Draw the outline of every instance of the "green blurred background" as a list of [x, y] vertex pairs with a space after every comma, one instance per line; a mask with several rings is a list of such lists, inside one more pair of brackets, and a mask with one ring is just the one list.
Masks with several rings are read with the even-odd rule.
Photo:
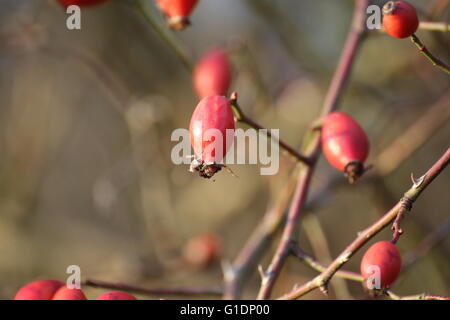
[[[188, 172], [188, 166], [172, 165], [170, 133], [177, 128], [187, 128], [191, 114], [197, 102], [188, 72], [173, 53], [127, 0], [117, 0], [82, 11], [82, 31], [68, 31], [65, 26], [67, 14], [54, 0], [0, 0], [0, 299], [11, 299], [19, 287], [30, 281], [41, 278], [65, 279], [66, 266], [74, 264], [81, 267], [83, 277], [148, 286], [217, 286], [222, 280], [220, 261], [203, 270], [189, 268], [180, 257], [183, 246], [196, 233], [213, 232], [223, 239], [223, 260], [233, 259], [282, 187], [294, 165], [284, 157], [278, 175], [260, 177], [258, 165], [231, 166], [239, 179], [221, 171], [214, 181], [202, 179]], [[368, 133], [372, 146], [368, 163], [375, 164], [375, 172], [383, 172], [384, 193], [374, 179], [364, 178], [355, 186], [346, 185], [338, 173], [338, 183], [328, 181], [336, 176], [334, 170], [321, 158], [309, 195], [316, 200], [304, 214], [300, 240], [301, 247], [325, 263], [338, 254], [354, 237], [398, 200], [410, 185], [410, 173], [420, 176], [450, 145], [450, 79], [421, 56], [409, 40], [397, 40], [373, 30], [362, 48], [340, 108], [352, 114]], [[194, 62], [210, 47], [220, 45], [230, 50], [236, 69], [232, 90], [238, 91], [244, 111], [266, 127], [279, 128], [281, 137], [297, 148], [310, 123], [317, 117], [350, 23], [354, 0], [277, 0], [201, 0], [192, 17], [193, 25], [185, 31], [174, 33], [164, 28]], [[450, 172], [446, 171], [432, 184], [416, 203], [412, 212], [402, 223], [406, 233], [397, 244], [403, 255], [411, 251], [430, 233], [438, 227], [449, 223]], [[406, 271], [392, 288], [398, 294], [406, 295], [424, 292], [450, 296], [450, 242], [447, 238]], [[275, 289], [274, 297], [289, 290], [295, 283], [310, 280], [316, 273], [292, 258], [286, 265]], [[448, 1], [413, 1], [425, 20], [450, 21]], [[443, 61], [450, 61], [450, 35], [419, 31], [418, 35]], [[329, 298], [367, 298], [358, 283], [341, 284], [336, 291], [333, 285]], [[384, 153], [390, 145], [412, 125], [430, 117], [429, 133], [412, 130], [409, 138]], [[395, 168], [389, 168], [405, 151], [400, 147], [420, 141], [421, 134], [427, 138], [420, 148]], [[254, 298], [260, 285], [256, 269], [245, 291], [245, 298]], [[148, 0], [146, 9], [163, 26], [163, 22], [153, 2]], [[350, 270], [359, 271], [360, 252], [345, 267]], [[276, 240], [261, 262], [266, 267], [276, 244]], [[105, 290], [86, 288], [86, 293], [91, 299]], [[389, 240], [392, 233], [387, 229], [373, 240]], [[325, 299], [318, 290], [305, 298]]]

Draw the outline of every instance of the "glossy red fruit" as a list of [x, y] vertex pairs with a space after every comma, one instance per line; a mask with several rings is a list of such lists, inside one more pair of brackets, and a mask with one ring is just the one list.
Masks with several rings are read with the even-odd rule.
[[378, 289], [382, 289], [391, 285], [397, 278], [401, 269], [401, 257], [399, 252], [395, 245], [388, 241], [381, 241], [375, 243], [367, 250], [362, 259], [360, 267], [361, 274], [364, 279], [368, 279], [369, 277], [374, 276], [374, 266], [379, 268], [380, 281], [381, 288], [375, 288]]
[[179, 30], [183, 29], [191, 23], [188, 18], [199, 0], [156, 0], [162, 12], [166, 15], [168, 24], [174, 29]]
[[198, 268], [202, 268], [209, 265], [220, 257], [221, 251], [221, 242], [219, 238], [214, 234], [210, 233], [204, 233], [197, 235], [189, 240], [183, 249], [183, 256], [186, 261], [191, 265]]
[[96, 298], [96, 300], [137, 300], [137, 298], [130, 294], [125, 292], [119, 291], [111, 291], [113, 292], [108, 292], [101, 295]]
[[85, 7], [90, 6], [97, 5], [101, 3], [108, 1], [106, 0], [58, 0], [58, 2], [66, 8], [70, 6], [71, 5], [76, 5], [81, 7]]
[[54, 295], [53, 294], [52, 300], [88, 300], [81, 289], [71, 289], [64, 285], [64, 286], [58, 289]]
[[201, 177], [210, 178], [223, 167], [220, 164], [233, 142], [235, 123], [232, 109], [227, 98], [223, 96], [209, 96], [202, 99], [197, 106], [192, 115], [189, 127], [191, 144], [194, 150], [196, 158], [191, 166], [191, 171], [198, 171]]
[[384, 5], [383, 10], [383, 26], [387, 33], [393, 37], [398, 38], [404, 38], [412, 36], [417, 30], [419, 25], [419, 21], [416, 9], [409, 3], [405, 1], [389, 1]]
[[217, 95], [226, 96], [230, 86], [232, 75], [232, 67], [227, 53], [222, 49], [216, 48], [207, 52], [201, 59], [196, 66], [193, 75], [193, 81], [195, 90], [199, 98], [203, 98], [212, 95]]
[[51, 300], [53, 296], [58, 289], [65, 285], [63, 282], [56, 280], [37, 280], [32, 282], [31, 282], [21, 288], [17, 293], [14, 300]]
[[363, 164], [368, 155], [369, 149], [369, 142], [365, 133], [356, 121], [344, 112], [333, 112], [324, 118], [322, 128], [322, 134], [321, 139], [323, 152], [329, 163], [338, 170], [345, 172], [351, 184], [364, 172], [364, 168]]

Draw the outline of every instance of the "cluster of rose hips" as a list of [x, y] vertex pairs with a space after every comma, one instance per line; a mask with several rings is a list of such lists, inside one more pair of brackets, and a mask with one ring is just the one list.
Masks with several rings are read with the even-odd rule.
[[[37, 280], [32, 282], [31, 282], [20, 288], [15, 297], [14, 300], [87, 300], [87, 299], [82, 290], [74, 288], [72, 289], [67, 287], [63, 282], [56, 280]], [[137, 298], [128, 293], [120, 291], [113, 291], [102, 294], [95, 299], [98, 300], [137, 300]]]
[[[217, 48], [207, 52], [197, 65], [193, 74], [193, 84], [200, 101], [193, 112], [190, 124], [191, 143], [196, 156], [191, 167], [191, 171], [198, 171], [201, 177], [210, 178], [224, 166], [219, 164], [231, 146], [231, 142], [226, 139], [218, 141], [203, 134], [213, 128], [226, 137], [226, 130], [235, 130], [235, 120], [230, 102], [226, 97], [232, 80], [232, 66], [226, 51]], [[343, 171], [352, 183], [365, 171], [364, 164], [369, 152], [369, 141], [364, 131], [356, 121], [344, 112], [334, 112], [321, 119], [321, 141], [323, 153], [330, 164], [338, 170]], [[389, 287], [397, 278], [401, 268], [401, 258], [398, 250], [392, 242], [380, 241], [371, 246], [366, 252], [361, 262], [361, 274], [365, 280], [372, 275], [373, 270], [369, 267], [375, 266], [379, 267], [381, 290]], [[383, 8], [383, 26], [388, 34], [397, 38], [404, 38], [414, 35], [420, 23], [415, 8], [406, 1], [389, 1]], [[60, 281], [42, 280], [30, 283], [18, 292], [16, 299], [30, 298], [39, 299], [85, 299], [81, 290], [68, 290]], [[156, 0], [167, 19], [169, 25], [175, 29], [182, 29], [190, 24], [188, 18], [198, 0]], [[210, 261], [218, 250], [216, 243], [206, 236], [193, 241], [185, 251], [186, 260], [195, 261], [204, 263]], [[98, 4], [107, 0], [57, 0], [65, 6], [74, 5], [84, 6]], [[102, 295], [98, 298], [111, 300], [128, 297], [134, 299], [131, 295], [120, 292], [113, 292]]]

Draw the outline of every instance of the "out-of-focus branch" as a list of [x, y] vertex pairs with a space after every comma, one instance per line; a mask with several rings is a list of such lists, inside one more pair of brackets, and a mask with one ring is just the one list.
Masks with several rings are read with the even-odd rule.
[[[397, 216], [402, 206], [402, 200], [400, 200], [393, 208], [373, 224], [363, 231], [359, 233], [357, 237], [321, 274], [305, 284], [296, 288], [279, 299], [296, 299], [318, 288], [325, 290], [328, 282], [338, 270], [342, 268], [349, 260], [362, 246], [394, 220]], [[436, 161], [430, 169], [420, 178], [414, 181], [413, 185], [404, 195], [402, 199], [408, 198], [413, 204], [420, 195], [439, 174], [443, 171], [450, 161], [450, 148], [448, 148], [438, 161]]]
[[195, 295], [209, 295], [218, 296], [222, 295], [222, 288], [218, 287], [205, 288], [193, 287], [185, 287], [163, 288], [144, 288], [126, 284], [120, 283], [114, 283], [97, 280], [87, 280], [82, 283], [82, 285], [96, 288], [113, 289], [126, 291], [133, 292], [137, 294], [150, 295], [163, 295], [161, 296], [170, 295], [190, 296]]
[[[299, 217], [305, 203], [311, 179], [314, 169], [314, 165], [301, 169], [297, 186], [287, 218], [287, 220], [280, 243], [268, 268], [262, 275], [262, 281], [260, 290], [258, 294], [258, 299], [269, 299], [276, 280], [280, 272], [289, 253], [290, 244], [293, 238], [298, 226]], [[357, 0], [355, 8], [352, 23], [342, 54], [325, 99], [321, 114], [322, 116], [326, 115], [336, 109], [338, 103], [348, 79], [365, 31], [365, 13], [369, 0]], [[320, 154], [320, 132], [314, 132], [312, 138], [306, 139], [303, 150], [307, 150], [311, 157], [316, 162]]]
[[419, 23], [419, 29], [423, 30], [432, 31], [450, 32], [450, 24], [445, 22], [440, 22], [424, 21]]
[[432, 249], [438, 245], [447, 238], [450, 233], [450, 219], [446, 222], [427, 235], [420, 243], [417, 247], [406, 253], [403, 258], [403, 263], [402, 268], [403, 272], [408, 269], [419, 259], [426, 254]]
[[253, 232], [236, 258], [231, 264], [224, 264], [224, 299], [234, 300], [240, 298], [244, 285], [251, 271], [255, 270], [260, 258], [281, 226], [285, 216], [285, 212], [295, 188], [298, 175], [294, 172], [287, 183], [280, 192], [278, 198], [275, 203], [265, 214], [262, 221]]
[[438, 130], [450, 119], [450, 110], [449, 106], [450, 96], [450, 92], [448, 92], [440, 98], [438, 102], [428, 108], [426, 112], [420, 116], [417, 120], [400, 135], [387, 147], [378, 155], [374, 163], [376, 172], [383, 177], [393, 172], [396, 168], [413, 154], [421, 146], [428, 141], [430, 136], [434, 134]]

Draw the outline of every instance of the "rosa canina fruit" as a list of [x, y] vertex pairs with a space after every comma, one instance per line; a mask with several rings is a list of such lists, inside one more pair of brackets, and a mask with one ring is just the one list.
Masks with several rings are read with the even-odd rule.
[[364, 166], [363, 164], [367, 157], [369, 150], [369, 141], [364, 131], [356, 121], [344, 112], [333, 112], [324, 118], [322, 128], [322, 133], [321, 140], [323, 153], [330, 164], [337, 169], [344, 172], [351, 183], [355, 182], [358, 177], [364, 172]]
[[58, 0], [59, 3], [66, 8], [72, 5], [76, 5], [82, 7], [91, 6], [99, 4], [108, 1], [106, 0]]
[[193, 81], [195, 90], [200, 99], [211, 95], [219, 95], [226, 96], [230, 86], [232, 75], [232, 67], [226, 51], [220, 48], [216, 48], [208, 51], [200, 60], [196, 66], [193, 75]]
[[130, 294], [125, 292], [119, 291], [111, 291], [113, 292], [109, 292], [102, 294], [95, 299], [97, 300], [137, 300], [137, 298]]
[[398, 38], [404, 38], [412, 36], [417, 30], [419, 25], [419, 21], [416, 9], [409, 3], [405, 1], [389, 1], [384, 5], [383, 10], [383, 26], [387, 33], [393, 37]]
[[62, 286], [64, 287], [59, 288], [54, 295], [53, 294], [52, 300], [87, 300], [86, 297], [81, 289], [75, 289], [77, 288], [71, 289], [66, 286]]
[[366, 280], [371, 276], [375, 276], [373, 266], [378, 268], [380, 277], [379, 282], [382, 288], [374, 288], [377, 289], [383, 289], [390, 286], [397, 278], [401, 269], [401, 257], [399, 252], [395, 245], [388, 241], [379, 241], [374, 244], [367, 250], [362, 259], [360, 269], [362, 277]]
[[191, 118], [189, 131], [191, 143], [195, 153], [195, 158], [191, 165], [191, 171], [198, 171], [200, 176], [206, 178], [210, 178], [224, 166], [221, 162], [233, 142], [235, 123], [232, 109], [227, 98], [223, 96], [215, 96], [204, 97], [196, 107]]
[[189, 240], [183, 249], [183, 256], [186, 261], [191, 265], [195, 267], [202, 268], [207, 266], [217, 259], [220, 255], [221, 249], [221, 242], [219, 238], [214, 234], [210, 233], [203, 233], [197, 235]]
[[165, 14], [168, 23], [170, 27], [176, 30], [181, 30], [190, 24], [189, 17], [192, 11], [197, 4], [198, 0], [156, 0], [161, 10]]
[[14, 300], [51, 300], [54, 295], [60, 288], [64, 286], [63, 282], [56, 280], [37, 280], [27, 284], [21, 288], [20, 288], [15, 297]]

